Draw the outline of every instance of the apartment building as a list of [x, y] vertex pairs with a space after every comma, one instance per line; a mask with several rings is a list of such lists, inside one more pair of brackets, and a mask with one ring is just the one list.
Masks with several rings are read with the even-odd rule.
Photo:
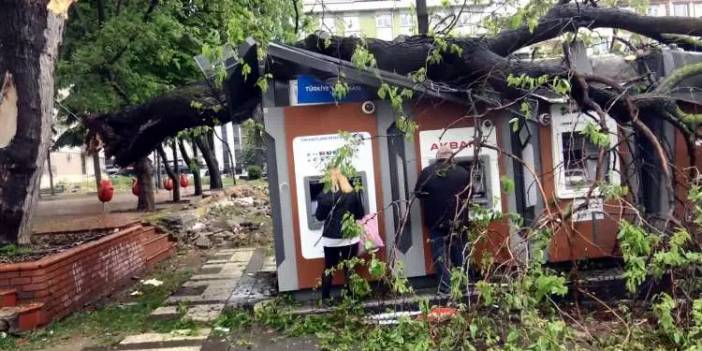
[[671, 0], [665, 1], [655, 0], [651, 0], [648, 10], [648, 14], [654, 16], [672, 16], [695, 17], [702, 17], [702, 0]]
[[[50, 185], [49, 165], [50, 163], [54, 185], [63, 184], [67, 186], [76, 184], [89, 183], [94, 184], [95, 174], [95, 169], [93, 163], [94, 158], [79, 148], [75, 147], [65, 147], [55, 151], [51, 151], [47, 157], [50, 157], [50, 161], [45, 164], [41, 180], [41, 189], [48, 189]], [[105, 169], [105, 160], [104, 155], [101, 151], [99, 157], [101, 177], [106, 176]]]
[[[318, 18], [319, 29], [339, 35], [350, 36], [358, 36], [362, 35], [385, 40], [391, 40], [400, 35], [412, 35], [417, 33], [415, 5], [415, 0], [388, 0], [384, 1], [362, 0], [305, 0], [304, 5], [305, 12]], [[427, 0], [430, 28], [434, 30], [440, 30], [446, 27], [453, 18], [457, 18], [453, 27], [453, 32], [459, 34], [477, 34], [484, 32], [479, 23], [491, 13], [504, 11], [504, 9], [487, 1], [482, 5], [470, 5], [462, 6], [463, 1], [449, 1], [449, 5], [445, 6], [443, 0]]]
[[[400, 35], [411, 35], [417, 33], [415, 0], [388, 0], [384, 1], [364, 0], [305, 0], [304, 5], [305, 12], [318, 18], [318, 28], [337, 35], [350, 36], [363, 36], [387, 40], [391, 40]], [[471, 4], [463, 6], [464, 1], [450, 0], [446, 6], [447, 0], [427, 0], [427, 4], [430, 22], [429, 29], [440, 30], [457, 17], [452, 33], [459, 35], [477, 35], [485, 33], [485, 29], [481, 25], [484, 19], [495, 14], [503, 14], [513, 10], [503, 4], [493, 1], [484, 1], [484, 5]], [[651, 0], [647, 13], [652, 16], [683, 16], [702, 17], [702, 0]], [[609, 51], [613, 34], [611, 29], [597, 29], [588, 46], [590, 54], [603, 54]]]
[[214, 149], [217, 160], [221, 171], [225, 173], [232, 171], [240, 175], [245, 169], [243, 157], [244, 142], [241, 125], [229, 122], [223, 125], [215, 127]]

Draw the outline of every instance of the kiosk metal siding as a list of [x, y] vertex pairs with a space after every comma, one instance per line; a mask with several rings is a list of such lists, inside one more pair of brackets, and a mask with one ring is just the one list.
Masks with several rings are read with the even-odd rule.
[[[338, 133], [339, 129], [343, 129], [348, 132], [368, 132], [374, 137], [378, 136], [377, 125], [374, 115], [362, 114], [360, 103], [348, 103], [350, 104], [330, 105], [298, 106], [284, 108], [285, 150], [281, 151], [287, 154], [287, 166], [288, 174], [294, 174], [295, 164], [293, 153], [293, 141], [296, 137], [332, 134]], [[317, 283], [323, 270], [323, 258], [305, 259], [302, 254], [300, 227], [299, 208], [305, 204], [298, 204], [297, 186], [295, 177], [290, 177], [290, 208], [293, 215], [292, 222], [294, 253], [297, 268], [298, 289], [313, 288]], [[383, 203], [383, 197], [381, 186], [380, 170], [381, 168], [378, 149], [378, 141], [376, 137], [372, 141], [373, 159], [375, 172], [374, 179], [375, 185], [376, 208], [380, 209]], [[383, 213], [379, 213], [379, 223], [383, 223], [384, 219]], [[335, 281], [340, 282], [342, 278], [340, 274]], [[384, 227], [380, 226], [382, 236], [384, 234]]]

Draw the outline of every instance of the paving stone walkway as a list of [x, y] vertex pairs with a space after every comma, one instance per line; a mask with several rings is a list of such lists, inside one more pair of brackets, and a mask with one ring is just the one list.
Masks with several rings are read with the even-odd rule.
[[[244, 302], [257, 301], [270, 295], [271, 290], [266, 290], [266, 294], [260, 293], [255, 287], [261, 285], [256, 283], [255, 275], [263, 269], [271, 270], [271, 259], [266, 257], [263, 249], [243, 248], [241, 249], [221, 249], [208, 259], [198, 272], [194, 275], [166, 300], [163, 306], [153, 311], [150, 318], [155, 319], [169, 319], [184, 318], [205, 324], [214, 321], [220, 314], [227, 304], [237, 306]], [[205, 351], [228, 350], [228, 346], [221, 343], [206, 342], [211, 332], [211, 328], [203, 328], [196, 330], [173, 331], [170, 333], [150, 333], [128, 336], [111, 350], [154, 351]], [[93, 351], [105, 349], [88, 348], [83, 351]], [[273, 263], [272, 270], [276, 269]], [[180, 317], [184, 309], [184, 315]], [[232, 299], [234, 303], [229, 303]]]

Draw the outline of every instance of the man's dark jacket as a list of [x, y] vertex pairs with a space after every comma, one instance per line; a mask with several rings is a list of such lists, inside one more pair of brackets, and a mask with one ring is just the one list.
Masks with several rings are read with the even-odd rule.
[[[415, 187], [415, 194], [421, 201], [425, 223], [432, 232], [438, 232], [442, 234], [448, 234], [450, 229], [451, 222], [455, 216], [458, 203], [456, 197], [457, 193], [462, 195], [459, 201], [466, 200], [468, 192], [466, 188], [469, 184], [470, 173], [461, 166], [442, 160], [438, 161], [422, 170]], [[467, 219], [467, 210], [462, 217]]]
[[364, 217], [364, 209], [359, 192], [354, 191], [350, 193], [335, 192], [323, 192], [317, 197], [318, 205], [314, 216], [320, 221], [324, 221], [323, 236], [329, 238], [338, 239], [342, 239], [341, 224], [344, 214], [348, 212], [352, 214], [356, 220]]

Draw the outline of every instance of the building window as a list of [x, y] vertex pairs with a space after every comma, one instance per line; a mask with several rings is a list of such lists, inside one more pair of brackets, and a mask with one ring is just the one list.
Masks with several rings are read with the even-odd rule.
[[376, 16], [376, 35], [378, 39], [385, 40], [393, 40], [392, 23], [392, 14], [380, 14]]
[[398, 34], [406, 35], [410, 35], [414, 34], [415, 21], [415, 17], [413, 14], [409, 13], [402, 13], [401, 12], [399, 21], [400, 27], [400, 33]]
[[695, 16], [698, 17], [702, 17], [702, 3], [696, 3], [694, 4], [694, 8]]
[[392, 27], [392, 15], [390, 14], [378, 14], [380, 15], [376, 15], [376, 27], [381, 28], [385, 28]]
[[[430, 15], [429, 20], [429, 25], [430, 29], [436, 29], [440, 30], [444, 28], [450, 23], [449, 19], [445, 19], [450, 15], [448, 13], [439, 10]], [[434, 28], [438, 26], [440, 27], [438, 28]], [[438, 25], [441, 24], [440, 26]]]
[[359, 18], [356, 16], [347, 16], [343, 18], [344, 26], [344, 35], [349, 36], [360, 36], [360, 25]]
[[676, 16], [684, 16], [684, 17], [688, 16], [688, 4], [686, 3], [676, 3], [674, 4], [673, 5], [673, 15]]
[[664, 5], [658, 4], [652, 4], [648, 7], [647, 14], [650, 16], [665, 16], [666, 14]]
[[414, 14], [408, 13], [403, 13], [401, 14], [400, 15], [400, 26], [403, 27], [410, 27], [414, 26], [415, 18]]
[[336, 33], [336, 18], [330, 15], [329, 15], [322, 18], [322, 25], [321, 30], [334, 34]]

